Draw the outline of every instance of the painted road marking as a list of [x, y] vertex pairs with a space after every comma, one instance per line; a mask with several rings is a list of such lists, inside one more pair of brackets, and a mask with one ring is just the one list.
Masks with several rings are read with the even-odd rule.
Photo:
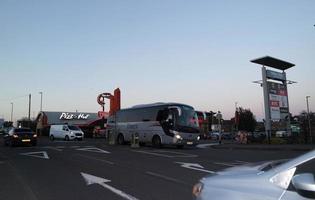
[[40, 151], [38, 152], [32, 152], [24, 153], [20, 153], [20, 155], [23, 155], [33, 157], [45, 159], [49, 159], [49, 157], [46, 151]]
[[80, 148], [75, 150], [83, 151], [92, 152], [101, 153], [105, 153], [110, 154], [110, 152], [104, 150], [99, 148], [93, 147], [89, 147], [85, 148]]
[[105, 160], [96, 158], [83, 155], [79, 154], [74, 154], [77, 156], [78, 156], [89, 159], [102, 162], [112, 165], [114, 165], [114, 163], [110, 161]]
[[63, 151], [63, 150], [56, 147], [50, 146], [44, 146], [40, 148], [50, 149], [58, 151]]
[[168, 176], [163, 175], [156, 173], [148, 171], [145, 173], [148, 174], [148, 175], [163, 179], [169, 181], [177, 183], [186, 185], [190, 186], [192, 186], [183, 181], [173, 178], [172, 178]]
[[229, 167], [233, 167], [239, 165], [239, 164], [228, 163], [222, 162], [213, 162], [213, 164], [225, 166]]
[[210, 173], [215, 173], [214, 171], [206, 170], [205, 171], [204, 167], [197, 163], [190, 163], [178, 162], [174, 162], [180, 164], [181, 166], [181, 167], [194, 170], [199, 171]]
[[106, 179], [92, 175], [80, 172], [85, 181], [87, 185], [96, 184], [98, 184], [114, 193], [117, 195], [118, 195], [125, 199], [130, 200], [138, 200], [137, 198], [130, 195], [122, 191], [111, 186], [107, 184], [105, 184], [111, 182], [111, 180]]
[[195, 147], [202, 149], [209, 148], [207, 147], [219, 145], [219, 143], [211, 143], [209, 144], [199, 144]]
[[171, 151], [162, 150], [148, 151], [132, 150], [134, 152], [146, 154], [162, 157], [171, 158], [187, 158], [198, 157], [197, 155], [191, 154], [182, 153]]

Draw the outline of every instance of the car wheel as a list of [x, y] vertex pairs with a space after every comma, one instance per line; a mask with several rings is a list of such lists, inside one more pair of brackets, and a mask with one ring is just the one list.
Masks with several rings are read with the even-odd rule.
[[155, 135], [152, 140], [152, 145], [156, 148], [161, 148], [161, 140], [159, 136], [157, 135]]
[[184, 145], [177, 145], [178, 150], [179, 149], [183, 149]]
[[119, 145], [123, 145], [125, 143], [124, 138], [124, 137], [121, 133], [118, 135], [117, 142]]
[[37, 142], [32, 142], [32, 146], [36, 146], [37, 144]]
[[68, 135], [66, 135], [65, 138], [66, 141], [69, 141], [70, 139]]
[[52, 135], [50, 135], [50, 140], [53, 141], [54, 140], [54, 136]]

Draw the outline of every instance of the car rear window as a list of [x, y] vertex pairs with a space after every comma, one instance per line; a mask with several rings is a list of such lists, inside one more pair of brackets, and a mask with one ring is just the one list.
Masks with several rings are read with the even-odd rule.
[[31, 130], [26, 128], [22, 128], [18, 129], [15, 129], [15, 132], [18, 133], [27, 132], [31, 132]]

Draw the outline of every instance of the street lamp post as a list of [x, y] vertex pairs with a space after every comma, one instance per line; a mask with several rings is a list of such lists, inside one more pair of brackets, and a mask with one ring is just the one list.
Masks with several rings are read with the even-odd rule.
[[14, 105], [12, 101], [11, 103], [11, 122], [13, 122], [13, 105]]
[[310, 142], [312, 145], [312, 138], [311, 127], [310, 118], [309, 107], [309, 103], [308, 98], [309, 100], [310, 96], [306, 96], [307, 109], [308, 121], [309, 130]]
[[41, 96], [40, 103], [40, 113], [42, 110], [42, 100], [43, 92], [39, 92], [40, 96]]

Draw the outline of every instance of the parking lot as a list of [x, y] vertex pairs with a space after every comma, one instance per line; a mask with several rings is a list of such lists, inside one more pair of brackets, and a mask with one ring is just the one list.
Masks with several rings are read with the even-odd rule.
[[218, 149], [211, 148], [210, 144], [205, 144], [192, 148], [177, 149], [172, 147], [156, 149], [149, 146], [132, 149], [129, 145], [119, 146], [107, 146], [104, 139], [86, 139], [82, 141], [50, 141], [44, 137], [39, 139], [37, 146], [13, 147], [0, 146], [0, 199], [29, 199], [33, 200], [78, 199], [171, 199], [192, 199], [192, 186], [202, 177], [226, 168], [259, 161], [292, 158], [305, 152], [298, 151], [278, 151]]

